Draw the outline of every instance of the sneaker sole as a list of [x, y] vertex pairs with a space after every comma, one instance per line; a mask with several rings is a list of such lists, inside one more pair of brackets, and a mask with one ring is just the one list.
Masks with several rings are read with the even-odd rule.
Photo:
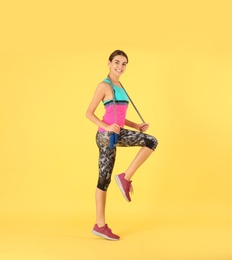
[[91, 231], [92, 233], [93, 234], [100, 237], [105, 238], [105, 239], [115, 241], [119, 240], [119, 237], [118, 239], [114, 238], [111, 238], [105, 235], [94, 230]]
[[126, 200], [128, 202], [130, 202], [130, 199], [129, 201], [125, 193], [120, 180], [118, 176], [116, 174], [115, 178], [117, 185], [118, 185], [121, 192], [123, 196]]

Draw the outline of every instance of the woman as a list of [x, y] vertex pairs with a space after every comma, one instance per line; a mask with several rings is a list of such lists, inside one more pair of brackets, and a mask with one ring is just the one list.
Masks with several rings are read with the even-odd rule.
[[[110, 183], [116, 155], [116, 146], [126, 147], [131, 146], [140, 146], [142, 147], [126, 171], [114, 177], [124, 197], [128, 202], [131, 201], [130, 192], [132, 187], [131, 182], [131, 178], [136, 171], [155, 149], [158, 143], [155, 137], [143, 133], [150, 127], [147, 123], [135, 123], [126, 119], [126, 113], [129, 101], [128, 97], [125, 92], [120, 82], [120, 77], [126, 69], [128, 58], [125, 52], [116, 49], [110, 56], [108, 61], [109, 71], [109, 75], [97, 87], [95, 93], [86, 113], [86, 117], [98, 126], [98, 130], [96, 136], [96, 141], [99, 148], [99, 176], [96, 191], [96, 223], [92, 231], [93, 234], [97, 235], [110, 240], [119, 240], [120, 237], [112, 233], [111, 229], [107, 225], [105, 221], [105, 210], [107, 190]], [[105, 109], [105, 113], [101, 121], [95, 114], [95, 111], [100, 102], [103, 102]], [[118, 138], [117, 144], [110, 148], [110, 138], [113, 133], [117, 134]], [[125, 129], [124, 126], [125, 126], [135, 129], [136, 131]]]

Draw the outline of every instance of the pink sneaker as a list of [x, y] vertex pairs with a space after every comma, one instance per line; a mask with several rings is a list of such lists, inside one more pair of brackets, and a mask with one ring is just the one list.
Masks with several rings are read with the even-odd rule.
[[131, 182], [133, 181], [129, 181], [124, 178], [125, 177], [125, 173], [121, 173], [121, 174], [115, 176], [115, 179], [125, 199], [129, 202], [131, 201], [130, 194], [128, 193], [133, 192], [133, 188]]
[[93, 229], [92, 232], [93, 234], [104, 238], [109, 240], [113, 240], [115, 241], [120, 239], [120, 237], [112, 233], [111, 229], [109, 228], [107, 224], [104, 226], [100, 228], [99, 228], [97, 224], [95, 224]]

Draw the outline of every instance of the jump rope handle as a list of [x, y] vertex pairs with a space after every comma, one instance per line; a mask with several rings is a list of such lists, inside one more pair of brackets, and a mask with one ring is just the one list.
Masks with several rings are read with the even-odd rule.
[[116, 133], [112, 132], [110, 136], [110, 148], [113, 149], [115, 144], [119, 143], [118, 142], [118, 136], [120, 136]]

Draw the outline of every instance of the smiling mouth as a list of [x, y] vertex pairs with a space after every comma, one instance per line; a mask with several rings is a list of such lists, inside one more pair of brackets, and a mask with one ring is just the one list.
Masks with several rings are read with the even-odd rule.
[[122, 71], [123, 70], [118, 70], [116, 69], [117, 72], [121, 73]]

